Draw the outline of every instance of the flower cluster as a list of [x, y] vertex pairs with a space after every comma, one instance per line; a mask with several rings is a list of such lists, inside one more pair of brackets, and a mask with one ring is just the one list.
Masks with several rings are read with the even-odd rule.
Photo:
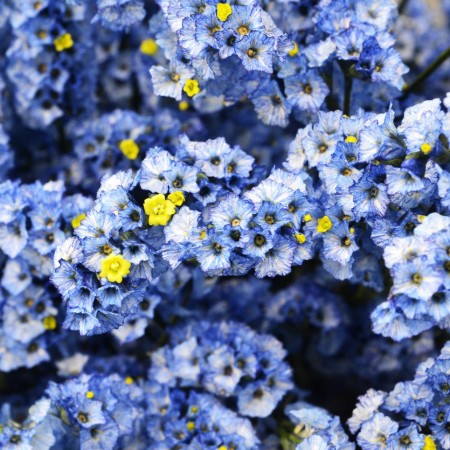
[[283, 360], [286, 354], [280, 342], [270, 335], [258, 335], [251, 329], [237, 323], [193, 322], [170, 331], [170, 343], [153, 354], [149, 377], [169, 386], [180, 386], [199, 387], [218, 396], [237, 399], [237, 409], [240, 414], [252, 417], [268, 417], [284, 395], [292, 386], [290, 367]]
[[137, 382], [130, 377], [123, 378], [119, 375], [85, 374], [60, 384], [51, 382], [46, 391], [46, 396], [40, 399], [29, 409], [27, 417], [21, 427], [9, 417], [2, 417], [3, 428], [0, 439], [3, 448], [30, 448], [44, 450], [52, 448], [108, 449], [117, 448], [173, 448], [178, 446], [209, 449], [232, 446], [248, 450], [256, 449], [259, 441], [249, 421], [228, 409], [212, 396], [192, 391], [188, 393], [180, 389], [170, 389], [153, 381]]
[[93, 58], [93, 47], [90, 36], [92, 31], [84, 22], [87, 12], [87, 5], [73, 5], [52, 0], [32, 2], [25, 2], [14, 0], [10, 11], [13, 38], [7, 51], [6, 74], [14, 95], [14, 107], [28, 127], [44, 128], [68, 112], [76, 116], [85, 114], [93, 108], [93, 98], [95, 66], [91, 66], [89, 70], [80, 71], [76, 69], [85, 61]]
[[[140, 115], [128, 110], [117, 110], [105, 115], [94, 121], [77, 121], [70, 124], [69, 133], [73, 141], [74, 156], [69, 162], [76, 165], [70, 169], [72, 185], [81, 186], [88, 191], [96, 194], [101, 178], [112, 175], [120, 170], [137, 169], [149, 148], [163, 145], [170, 148], [176, 144], [181, 130], [181, 122], [168, 111], [161, 111], [156, 117]], [[186, 126], [185, 132], [190, 132]]]
[[43, 185], [38, 182], [31, 185], [22, 185], [8, 181], [0, 184], [0, 243], [2, 272], [0, 293], [1, 323], [0, 339], [2, 350], [0, 354], [0, 370], [9, 371], [22, 366], [32, 367], [51, 358], [46, 348], [51, 338], [46, 331], [54, 331], [58, 326], [57, 298], [49, 286], [48, 279], [53, 270], [53, 255], [57, 246], [63, 243], [77, 217], [91, 206], [91, 202], [88, 198], [78, 195], [66, 198], [63, 206], [63, 185], [59, 182], [50, 182]]
[[332, 448], [336, 450], [352, 450], [356, 447], [350, 441], [343, 428], [338, 417], [334, 417], [324, 409], [312, 405], [305, 402], [289, 405], [286, 413], [295, 425], [293, 433], [301, 442], [296, 446], [296, 450], [324, 450]]
[[[155, 43], [161, 46], [167, 59], [166, 66], [154, 66], [150, 69], [155, 93], [181, 100], [183, 91], [194, 100], [195, 109], [208, 112], [249, 97], [263, 123], [285, 127], [292, 109], [296, 114], [316, 112], [323, 108], [330, 91], [330, 79], [335, 71], [334, 62], [339, 62], [341, 73], [355, 81], [354, 96], [366, 87], [366, 81], [372, 82], [374, 96], [386, 82], [395, 90], [400, 90], [404, 84], [403, 75], [408, 71], [394, 47], [392, 27], [397, 14], [395, 2], [391, 0], [380, 2], [331, 2], [323, 0], [304, 16], [295, 2], [268, 4], [268, 8], [275, 20], [256, 2], [239, 3], [160, 1], [165, 24], [161, 16], [155, 16], [151, 27]], [[276, 72], [277, 81], [265, 74]], [[304, 22], [305, 29], [298, 30], [298, 22]], [[174, 58], [174, 44], [179, 52]], [[232, 77], [233, 84], [225, 83]]]
[[450, 450], [450, 46], [450, 0], [0, 0], [0, 407], [0, 447], [9, 450], [120, 450]]
[[397, 383], [392, 391], [388, 393], [372, 389], [358, 399], [358, 403], [348, 423], [351, 432], [356, 435], [358, 444], [363, 450], [377, 448], [384, 443], [390, 448], [426, 450], [439, 448], [446, 449], [450, 448], [449, 383], [448, 375], [450, 364], [450, 347], [447, 343], [442, 350], [441, 354], [435, 359], [430, 358], [418, 367], [414, 380]]

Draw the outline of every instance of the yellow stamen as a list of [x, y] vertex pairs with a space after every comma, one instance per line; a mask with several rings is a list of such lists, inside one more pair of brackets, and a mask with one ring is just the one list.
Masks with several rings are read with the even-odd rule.
[[244, 25], [242, 25], [238, 27], [237, 32], [242, 36], [244, 36], [248, 34], [249, 32], [248, 26]]
[[72, 47], [74, 43], [72, 37], [70, 33], [65, 33], [53, 40], [56, 51], [61, 52]]
[[217, 6], [217, 16], [220, 21], [226, 21], [228, 17], [232, 14], [232, 10], [231, 6], [227, 3], [218, 3]]

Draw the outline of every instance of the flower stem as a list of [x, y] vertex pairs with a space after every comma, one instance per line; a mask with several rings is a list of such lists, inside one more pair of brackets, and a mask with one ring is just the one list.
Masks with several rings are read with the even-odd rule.
[[345, 86], [344, 97], [344, 102], [343, 111], [345, 115], [350, 116], [350, 107], [351, 95], [353, 80], [351, 76], [345, 76], [345, 83], [344, 88]]
[[415, 90], [418, 86], [436, 71], [450, 56], [450, 46], [440, 54], [411, 84], [406, 84], [403, 89], [403, 91], [405, 94]]
[[403, 13], [405, 10], [408, 3], [408, 0], [401, 0], [398, 6], [398, 13], [399, 15]]

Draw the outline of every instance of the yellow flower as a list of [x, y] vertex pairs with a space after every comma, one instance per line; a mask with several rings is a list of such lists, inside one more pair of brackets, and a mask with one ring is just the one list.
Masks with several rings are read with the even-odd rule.
[[70, 33], [65, 33], [53, 40], [56, 51], [61, 52], [72, 47], [74, 43], [72, 39], [72, 37]]
[[217, 16], [220, 21], [226, 21], [228, 17], [232, 14], [232, 10], [231, 6], [227, 3], [218, 3], [217, 6]]
[[350, 136], [352, 135], [348, 136], [347, 137], [345, 140], [346, 143], [357, 143], [358, 141], [358, 139], [354, 136]]
[[185, 199], [185, 197], [182, 191], [176, 191], [170, 194], [169, 194], [167, 198], [176, 206], [180, 206], [184, 203]]
[[99, 275], [100, 277], [109, 279], [107, 281], [121, 283], [124, 277], [129, 274], [130, 271], [131, 263], [120, 255], [115, 255], [111, 254], [104, 258], [101, 262], [101, 271]]
[[433, 147], [428, 143], [423, 143], [420, 148], [422, 152], [426, 155], [432, 151]]
[[294, 40], [294, 45], [293, 49], [291, 49], [288, 53], [289, 56], [293, 57], [298, 54], [298, 46], [296, 42]]
[[135, 141], [131, 139], [124, 139], [126, 140], [122, 140], [119, 144], [119, 147], [122, 152], [127, 158], [131, 160], [135, 160], [137, 157], [139, 153], [139, 148]]
[[188, 79], [185, 84], [183, 90], [189, 97], [192, 97], [200, 92], [198, 81], [194, 79]]
[[154, 39], [150, 38], [143, 40], [140, 46], [140, 52], [146, 55], [151, 56], [155, 56], [158, 51], [158, 46]]
[[189, 103], [186, 101], [180, 101], [178, 106], [180, 111], [185, 111], [189, 109]]
[[317, 232], [322, 233], [324, 233], [328, 231], [332, 228], [333, 225], [332, 222], [328, 216], [324, 216], [324, 217], [318, 219], [317, 228]]
[[423, 450], [436, 450], [436, 445], [434, 441], [431, 436], [425, 436]]
[[166, 200], [164, 194], [157, 194], [150, 198], [146, 199], [144, 203], [144, 207], [145, 213], [149, 216], [148, 221], [149, 225], [154, 226], [160, 225], [165, 226], [171, 218], [175, 213], [175, 207], [174, 203], [170, 200]]
[[43, 318], [42, 322], [45, 329], [48, 330], [52, 330], [56, 329], [57, 323], [56, 318], [53, 316], [48, 316], [44, 318]]
[[82, 220], [86, 218], [86, 214], [84, 213], [82, 213], [72, 219], [71, 224], [74, 229], [80, 226]]

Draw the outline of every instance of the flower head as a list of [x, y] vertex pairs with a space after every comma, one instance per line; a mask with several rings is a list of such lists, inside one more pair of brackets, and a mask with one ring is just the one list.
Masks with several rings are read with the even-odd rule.
[[131, 263], [120, 255], [115, 255], [111, 254], [104, 258], [101, 262], [101, 271], [99, 275], [102, 278], [107, 278], [109, 282], [114, 282], [121, 283], [124, 277], [129, 274], [130, 270]]
[[174, 203], [170, 200], [165, 198], [164, 194], [157, 194], [152, 197], [145, 200], [144, 204], [144, 208], [145, 212], [149, 217], [148, 221], [149, 225], [154, 226], [160, 225], [165, 226], [171, 218], [175, 213], [175, 207]]

